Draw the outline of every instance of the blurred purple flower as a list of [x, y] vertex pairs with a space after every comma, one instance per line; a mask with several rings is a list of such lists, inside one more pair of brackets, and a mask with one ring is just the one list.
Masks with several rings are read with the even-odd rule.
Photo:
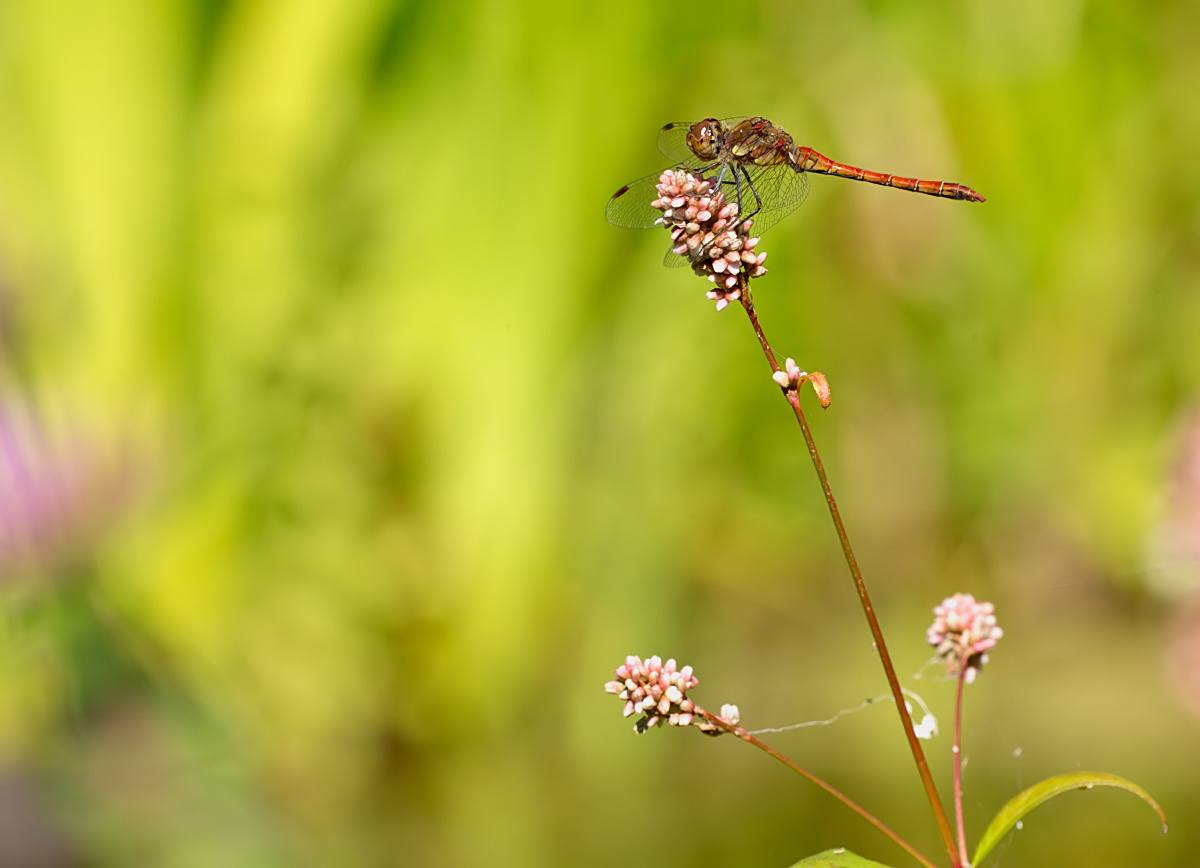
[[60, 564], [88, 538], [111, 509], [111, 496], [115, 491], [114, 480], [99, 460], [95, 449], [78, 439], [68, 446], [53, 443], [30, 413], [18, 402], [0, 399], [0, 578], [34, 569], [42, 571]]

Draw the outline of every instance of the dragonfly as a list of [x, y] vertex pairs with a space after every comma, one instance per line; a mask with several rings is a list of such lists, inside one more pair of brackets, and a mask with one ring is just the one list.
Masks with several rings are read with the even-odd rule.
[[[798, 146], [786, 131], [763, 117], [739, 117], [724, 119], [707, 118], [697, 122], [665, 124], [658, 134], [658, 149], [680, 167], [712, 180], [715, 188], [724, 192], [727, 200], [738, 204], [740, 220], [753, 220], [754, 233], [762, 233], [798, 208], [809, 194], [809, 173], [832, 175], [949, 199], [984, 202], [985, 198], [967, 185], [873, 172], [834, 161], [809, 147]], [[611, 196], [606, 209], [607, 222], [618, 227], [647, 228], [656, 225], [663, 213], [650, 204], [658, 197], [659, 172], [624, 185]], [[678, 267], [688, 260], [669, 250], [664, 264]]]

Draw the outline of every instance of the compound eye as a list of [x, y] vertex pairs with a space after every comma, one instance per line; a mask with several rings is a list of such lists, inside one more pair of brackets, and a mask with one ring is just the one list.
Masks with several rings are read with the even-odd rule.
[[687, 136], [687, 144], [694, 154], [701, 159], [709, 160], [715, 158], [717, 149], [718, 138], [722, 128], [720, 122], [712, 118], [708, 118], [692, 125]]

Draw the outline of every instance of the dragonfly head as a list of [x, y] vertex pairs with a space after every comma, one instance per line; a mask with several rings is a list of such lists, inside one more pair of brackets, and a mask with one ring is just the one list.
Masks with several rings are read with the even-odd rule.
[[725, 129], [719, 120], [712, 118], [708, 118], [693, 124], [690, 128], [686, 137], [686, 143], [688, 147], [699, 159], [707, 161], [716, 159]]

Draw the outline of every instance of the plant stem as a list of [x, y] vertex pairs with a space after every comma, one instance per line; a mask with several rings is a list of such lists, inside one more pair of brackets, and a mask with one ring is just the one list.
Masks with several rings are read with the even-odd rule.
[[961, 724], [965, 677], [967, 670], [967, 660], [965, 655], [960, 664], [957, 682], [953, 751], [954, 802], [959, 851], [959, 855], [964, 865], [968, 863], [968, 859], [963, 810], [961, 775], [962, 756], [961, 745]]
[[[929, 802], [953, 868], [963, 868], [963, 861], [959, 854], [951, 828], [922, 748], [913, 728], [913, 724], [880, 627], [850, 543], [814, 440], [801, 406], [799, 389], [783, 390], [801, 428], [847, 563], [866, 617], [900, 717], [913, 756]], [[741, 284], [741, 302], [748, 316], [772, 371], [777, 373], [780, 369], [757, 317], [748, 283], [743, 276]]]
[[741, 739], [753, 745], [800, 774], [836, 798], [871, 824], [908, 853], [926, 868], [937, 867], [911, 845], [874, 816], [828, 783], [758, 739], [740, 726], [733, 725], [701, 708], [697, 707], [694, 711]]

